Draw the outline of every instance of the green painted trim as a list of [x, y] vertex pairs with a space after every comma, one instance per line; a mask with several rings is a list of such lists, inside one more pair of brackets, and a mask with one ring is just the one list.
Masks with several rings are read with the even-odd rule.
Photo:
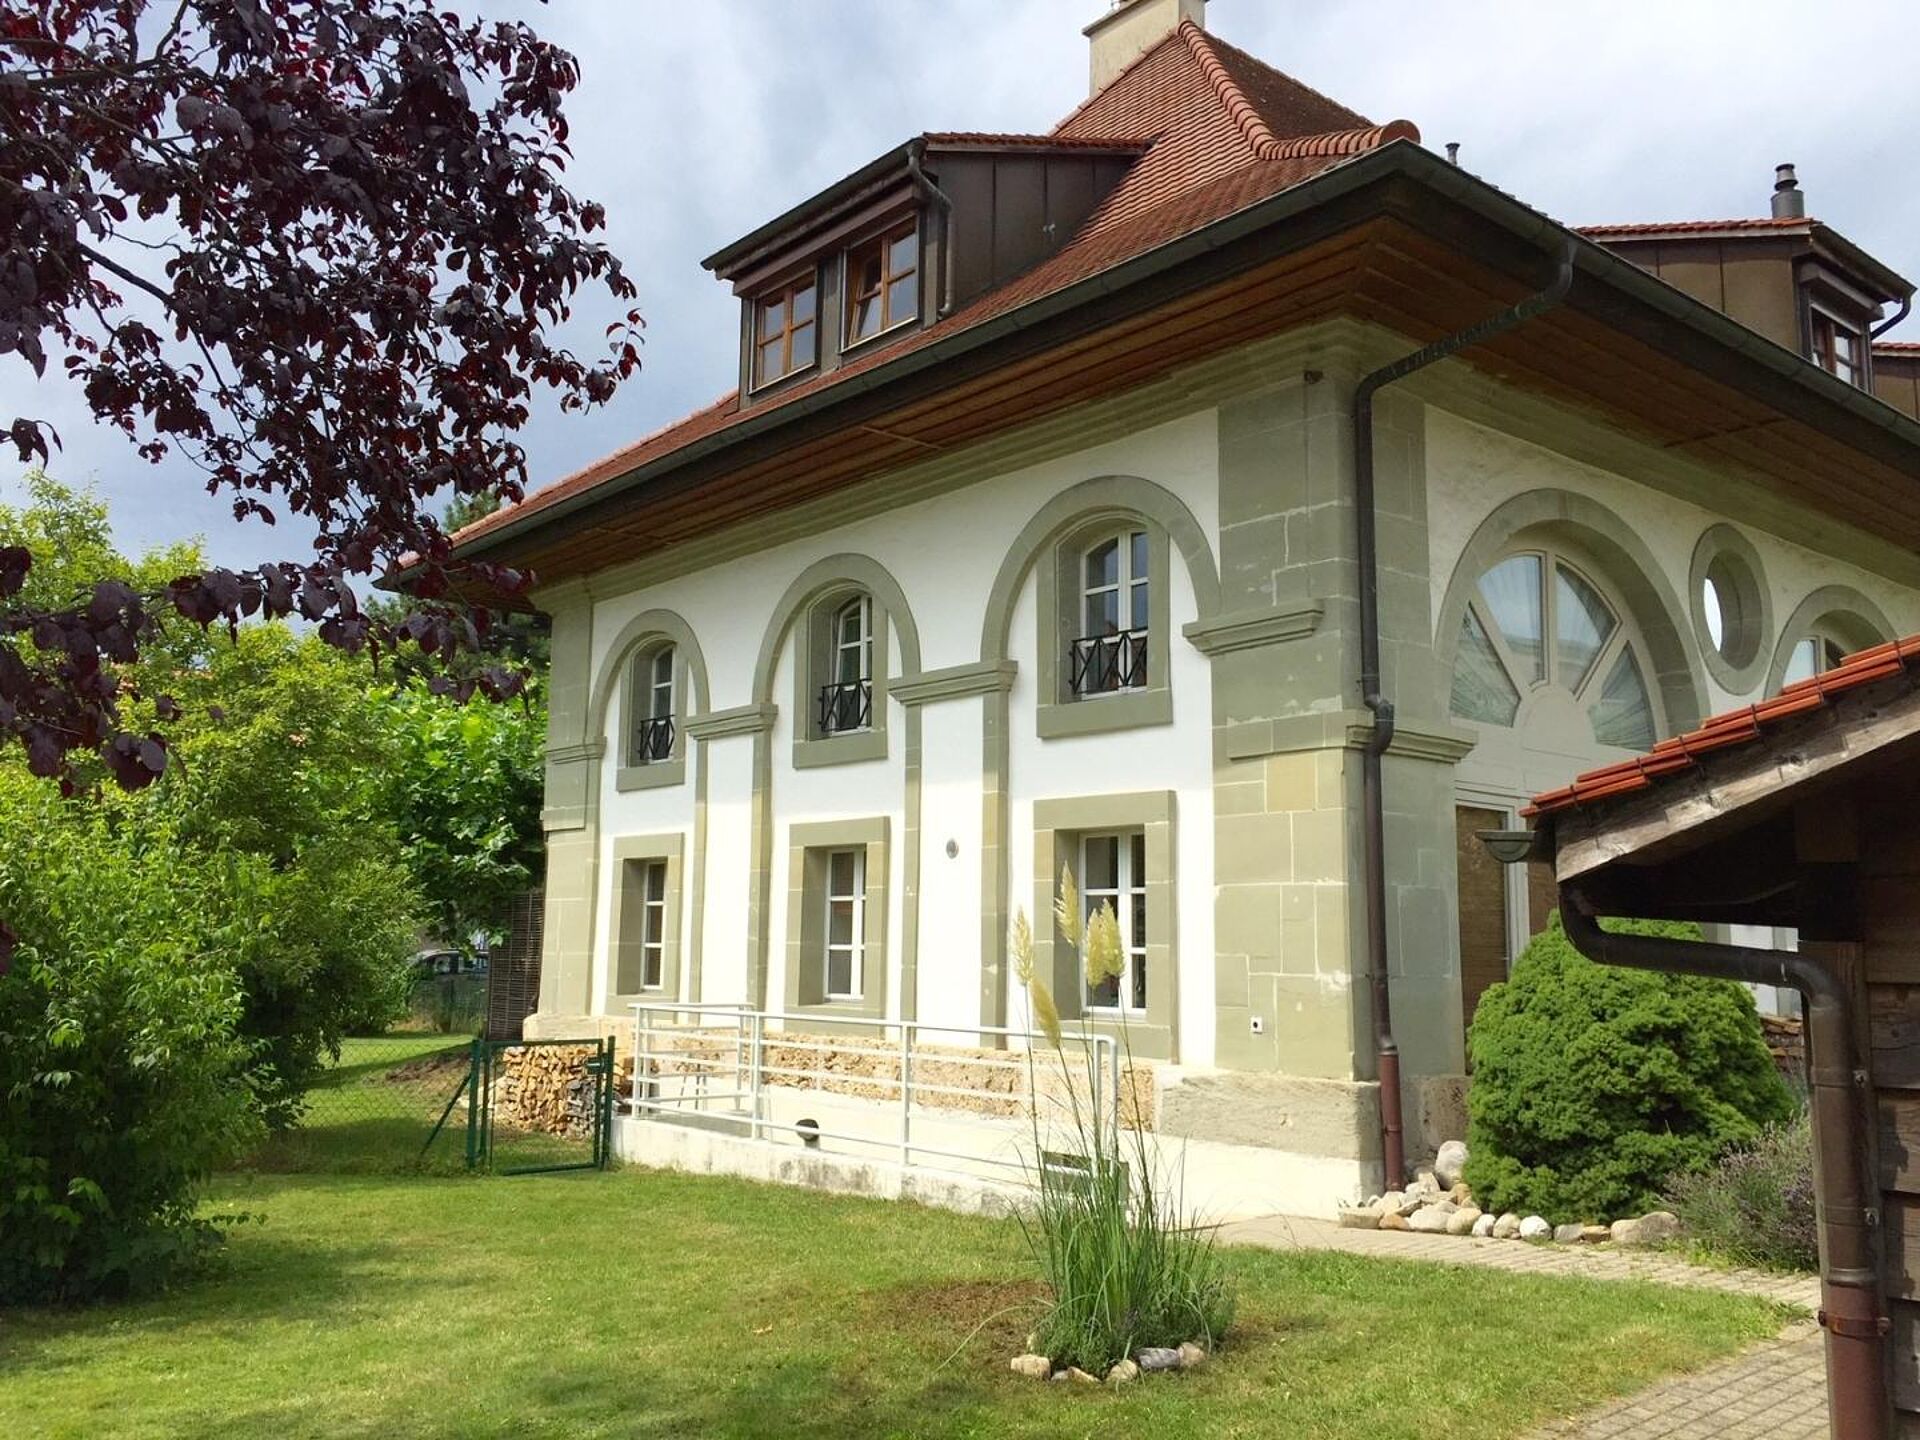
[[[788, 897], [784, 1002], [789, 1013], [874, 1019], [886, 1016], [888, 966], [886, 905], [889, 857], [889, 819], [882, 817], [792, 824], [788, 831]], [[865, 847], [865, 883], [860, 1000], [827, 1000], [822, 976], [819, 986], [812, 983], [815, 958], [824, 956], [823, 904], [825, 875], [819, 858], [825, 850]]]
[[1855, 651], [1892, 640], [1897, 633], [1881, 607], [1860, 591], [1848, 585], [1834, 584], [1817, 587], [1800, 602], [1782, 627], [1767, 672], [1765, 695], [1778, 693], [1795, 644], [1824, 622], [1839, 641]]
[[688, 734], [696, 739], [707, 741], [741, 735], [760, 735], [771, 729], [777, 714], [777, 708], [770, 704], [755, 704], [714, 711], [690, 719], [685, 727]]
[[907, 706], [917, 706], [946, 700], [1006, 692], [1012, 688], [1018, 667], [1011, 659], [961, 664], [931, 671], [904, 674], [893, 682], [890, 688], [892, 698]]
[[674, 787], [685, 783], [687, 771], [684, 758], [632, 766], [620, 766], [615, 771], [615, 787], [617, 792], [623, 793]]
[[1586, 495], [1545, 488], [1519, 494], [1502, 503], [1482, 521], [1459, 555], [1437, 616], [1433, 643], [1437, 714], [1450, 714], [1449, 693], [1461, 626], [1469, 599], [1481, 576], [1523, 537], [1536, 529], [1557, 539], [1569, 539], [1598, 562], [1602, 575], [1625, 600], [1647, 649], [1662, 700], [1667, 730], [1674, 734], [1695, 728], [1704, 716], [1705, 671], [1691, 640], [1687, 612], [1642, 538], [1620, 515]]
[[[1096, 1032], [1125, 1038], [1134, 1055], [1176, 1061], [1178, 987], [1175, 900], [1174, 791], [1145, 792], [1045, 799], [1034, 802], [1033, 888], [1035, 973], [1049, 977], [1061, 1015], [1081, 1020]], [[1078, 886], [1078, 838], [1086, 833], [1135, 829], [1144, 833], [1146, 854], [1148, 1006], [1144, 1020], [1088, 1009], [1084, 981], [1072, 948], [1061, 942], [1052, 912], [1062, 866], [1073, 872]]]
[[[684, 833], [676, 831], [652, 835], [619, 837], [612, 842], [609, 853], [613, 878], [604, 1013], [617, 1015], [634, 1002], [678, 999], [681, 993], [681, 931]], [[663, 935], [662, 985], [649, 989], [622, 989], [618, 982], [630, 965], [636, 975], [640, 962], [637, 924], [630, 924], [641, 894], [631, 880], [630, 865], [663, 859], [667, 865]]]
[[[1757, 688], [1765, 675], [1773, 626], [1772, 600], [1762, 557], [1746, 536], [1731, 524], [1723, 522], [1709, 526], [1698, 539], [1690, 562], [1687, 597], [1694, 638], [1709, 673], [1729, 694], [1740, 695]], [[1730, 555], [1746, 572], [1738, 603], [1750, 612], [1738, 616], [1739, 628], [1751, 652], [1744, 661], [1732, 661], [1713, 643], [1705, 613], [1704, 590], [1709, 569], [1724, 554]], [[1723, 611], [1723, 628], [1727, 619]]]
[[1325, 615], [1325, 602], [1315, 601], [1305, 606], [1223, 614], [1208, 620], [1195, 620], [1182, 627], [1182, 633], [1198, 650], [1210, 657], [1301, 639], [1314, 634], [1320, 627]]

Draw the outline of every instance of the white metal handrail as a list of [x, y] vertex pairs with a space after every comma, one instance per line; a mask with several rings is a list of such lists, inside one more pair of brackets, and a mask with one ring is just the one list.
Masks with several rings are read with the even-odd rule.
[[[1085, 1029], [1066, 1029], [1059, 1052], [1044, 1034], [1006, 1027], [818, 1015], [754, 1009], [741, 1003], [635, 1002], [635, 1059], [629, 1106], [637, 1119], [699, 1114], [708, 1123], [736, 1126], [749, 1140], [765, 1141], [774, 1133], [892, 1152], [884, 1157], [907, 1168], [933, 1159], [1028, 1172], [1032, 1159], [1008, 1143], [1028, 1133], [1051, 1134], [1043, 1124], [1045, 1106], [1110, 1125], [1121, 1114], [1121, 1057], [1114, 1038]], [[871, 1133], [779, 1119], [772, 1113], [774, 1093], [831, 1093], [838, 1101], [875, 1106]], [[958, 1149], [914, 1137], [915, 1119], [978, 1128], [983, 1144], [978, 1150]], [[928, 1036], [977, 1036], [1004, 1049], [970, 1048], [924, 1038]], [[1011, 1089], [973, 1082], [1007, 1076], [1015, 1080]], [[880, 1132], [891, 1109], [891, 1139]], [[1025, 1122], [1016, 1135], [1007, 1122]]]

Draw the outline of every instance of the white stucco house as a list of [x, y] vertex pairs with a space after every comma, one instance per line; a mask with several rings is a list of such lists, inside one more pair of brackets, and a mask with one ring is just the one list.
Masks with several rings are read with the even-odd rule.
[[[803, 1033], [1016, 1053], [1030, 1017], [1006, 955], [1015, 912], [1045, 917], [1062, 866], [1122, 918], [1127, 973], [1090, 992], [1044, 922], [1036, 958], [1073, 1022], [1128, 1037], [1153, 1090], [1151, 1124], [1198, 1156], [1191, 1176], [1216, 1209], [1323, 1212], [1460, 1127], [1466, 1019], [1551, 903], [1483, 854], [1474, 834], [1511, 825], [1527, 797], [1752, 699], [1852, 648], [1920, 629], [1920, 349], [1876, 340], [1914, 287], [1805, 211], [1789, 166], [1759, 217], [1569, 230], [1423, 147], [1410, 122], [1374, 123], [1208, 33], [1202, 0], [1124, 0], [1091, 25], [1091, 98], [1046, 134], [919, 134], [712, 255], [706, 267], [741, 299], [738, 391], [462, 532], [460, 555], [532, 568], [553, 627], [544, 945], [537, 1033], [633, 1032], [635, 1011], [743, 1037]], [[628, 1153], [750, 1169], [753, 1147], [789, 1155], [811, 1138], [777, 1105], [721, 1141], [642, 1112], [624, 1124]], [[736, 1118], [781, 1082], [764, 1076], [708, 1099]], [[959, 1129], [902, 1160], [965, 1170]], [[883, 1083], [848, 1105], [913, 1112]]]

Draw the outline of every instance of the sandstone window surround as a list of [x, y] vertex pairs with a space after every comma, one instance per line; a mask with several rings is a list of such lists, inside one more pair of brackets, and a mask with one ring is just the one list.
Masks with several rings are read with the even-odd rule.
[[1173, 701], [1169, 677], [1169, 541], [1166, 529], [1141, 515], [1110, 513], [1090, 516], [1064, 534], [1037, 568], [1036, 727], [1043, 739], [1171, 724]]
[[887, 1013], [889, 826], [886, 816], [835, 821], [796, 823], [789, 830], [789, 877], [784, 1006], [791, 1013], [864, 1020], [884, 1018]]
[[1896, 634], [1887, 616], [1870, 598], [1849, 586], [1835, 584], [1820, 587], [1803, 599], [1782, 627], [1769, 669], [1766, 691], [1771, 695], [1786, 686], [1838, 665], [1847, 655], [1887, 642]]
[[[1095, 1032], [1120, 1037], [1123, 1027], [1134, 1055], [1176, 1061], [1177, 949], [1175, 941], [1174, 792], [1152, 791], [1039, 800], [1034, 803], [1033, 900], [1036, 972], [1049, 982], [1063, 1016], [1083, 1019]], [[1093, 1003], [1103, 997], [1090, 995], [1077, 957], [1058, 932], [1053, 905], [1063, 866], [1072, 873], [1085, 901], [1120, 901], [1129, 913], [1117, 914], [1128, 951], [1128, 975], [1111, 992], [1112, 1007]]]
[[690, 680], [684, 648], [664, 635], [643, 642], [632, 655], [624, 688], [625, 717], [615, 778], [617, 790], [622, 792], [677, 786], [686, 780], [685, 745], [686, 698]]
[[873, 592], [850, 586], [835, 588], [813, 599], [795, 630], [796, 640], [793, 722], [793, 765], [804, 768], [881, 759], [888, 754], [888, 662], [890, 650], [890, 616]]
[[1749, 540], [1731, 524], [1720, 523], [1710, 526], [1697, 541], [1690, 566], [1689, 599], [1695, 638], [1710, 674], [1726, 691], [1737, 696], [1759, 688], [1764, 675], [1772, 629], [1771, 601], [1761, 557]]
[[681, 928], [684, 835], [677, 831], [663, 834], [618, 837], [611, 846], [613, 886], [607, 993], [609, 1013], [621, 1013], [624, 1006], [637, 1002], [668, 1001], [680, 998]]

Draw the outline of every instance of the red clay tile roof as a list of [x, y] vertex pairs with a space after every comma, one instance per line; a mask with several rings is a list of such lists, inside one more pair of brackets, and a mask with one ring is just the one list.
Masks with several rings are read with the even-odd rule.
[[1577, 227], [1577, 233], [1593, 238], [1627, 238], [1668, 234], [1684, 234], [1728, 231], [1806, 228], [1822, 223], [1810, 217], [1749, 217], [1723, 220], [1702, 220], [1598, 225]]
[[1186, 22], [1044, 137], [950, 132], [928, 136], [929, 143], [1075, 146], [1142, 149], [1142, 155], [1066, 246], [1033, 268], [935, 324], [742, 410], [736, 393], [464, 528], [455, 539], [469, 542], [510, 521], [525, 518], [742, 421], [775, 410], [1150, 251], [1390, 141], [1420, 138], [1416, 127], [1402, 119], [1381, 127]]
[[979, 132], [928, 132], [921, 137], [934, 148], [988, 147], [996, 148], [1105, 149], [1136, 152], [1147, 150], [1152, 140], [1152, 136], [1066, 136], [1051, 134]]
[[1875, 353], [1912, 354], [1920, 355], [1920, 342], [1906, 342], [1877, 340], [1872, 342], [1872, 348]]
[[1821, 709], [1836, 696], [1920, 666], [1920, 635], [1860, 651], [1835, 668], [1785, 687], [1778, 696], [1712, 717], [1695, 730], [1659, 742], [1649, 753], [1582, 774], [1566, 787], [1537, 795], [1522, 814], [1530, 819], [1649, 789], [1665, 778], [1694, 767], [1705, 754], [1757, 741], [1788, 719]]

